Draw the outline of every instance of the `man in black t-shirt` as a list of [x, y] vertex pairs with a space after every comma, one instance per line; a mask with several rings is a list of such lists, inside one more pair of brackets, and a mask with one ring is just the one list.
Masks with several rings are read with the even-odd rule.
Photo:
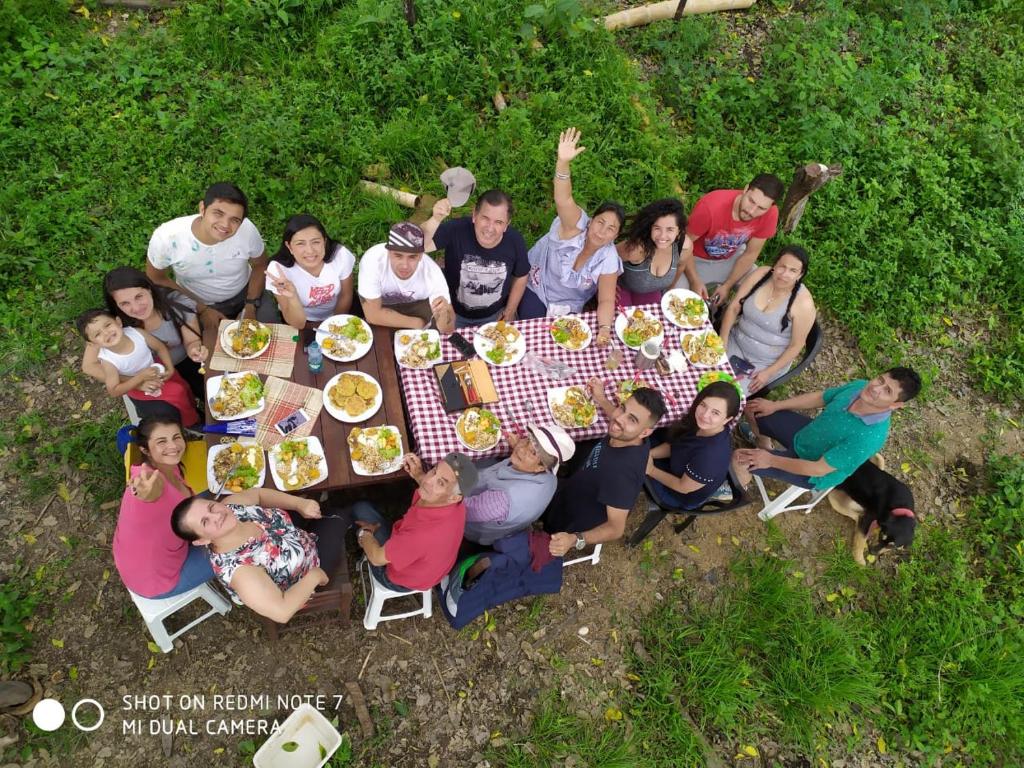
[[525, 242], [521, 234], [509, 225], [513, 210], [511, 199], [502, 190], [492, 189], [480, 195], [471, 216], [445, 221], [453, 209], [449, 198], [441, 198], [433, 207], [433, 215], [423, 223], [426, 250], [444, 249], [443, 267], [456, 315], [456, 327], [482, 324], [500, 319], [510, 322], [516, 319], [518, 307], [525, 289], [529, 265]]
[[646, 387], [637, 389], [625, 403], [616, 407], [606, 398], [603, 381], [594, 377], [589, 383], [593, 398], [608, 418], [608, 435], [595, 445], [582, 467], [562, 482], [544, 517], [544, 530], [551, 534], [550, 553], [558, 558], [573, 549], [581, 550], [589, 545], [617, 540], [623, 536], [627, 516], [642, 490], [649, 452], [648, 437], [666, 411], [660, 392]]

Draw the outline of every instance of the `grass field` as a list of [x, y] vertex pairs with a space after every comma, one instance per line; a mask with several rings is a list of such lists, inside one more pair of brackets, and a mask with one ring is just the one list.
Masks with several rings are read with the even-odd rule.
[[[69, 320], [100, 300], [100, 276], [112, 266], [143, 264], [149, 235], [158, 223], [192, 211], [208, 182], [233, 179], [251, 196], [251, 216], [273, 251], [287, 216], [309, 210], [356, 253], [383, 239], [388, 224], [408, 214], [395, 204], [360, 192], [359, 178], [437, 195], [440, 170], [451, 164], [472, 168], [481, 187], [502, 186], [516, 202], [515, 223], [531, 243], [551, 222], [550, 180], [557, 132], [570, 124], [581, 128], [588, 151], [574, 164], [574, 190], [584, 207], [614, 197], [633, 209], [660, 195], [681, 195], [689, 206], [708, 189], [741, 185], [762, 170], [789, 179], [794, 166], [811, 161], [844, 164], [844, 175], [813, 197], [796, 234], [769, 243], [802, 242], [812, 254], [810, 284], [820, 304], [856, 336], [866, 366], [912, 360], [938, 388], [945, 372], [967, 373], [972, 388], [1015, 403], [1024, 384], [1024, 166], [1019, 96], [1024, 90], [1024, 6], [1017, 0], [761, 1], [749, 13], [701, 16], [612, 35], [589, 21], [599, 6], [573, 0], [416, 2], [420, 20], [410, 31], [397, 0], [210, 0], [155, 14], [112, 12], [89, 0], [14, 0], [0, 5], [0, 352], [4, 377], [67, 369]], [[843, 552], [832, 557], [826, 581], [809, 586], [786, 562], [762, 553], [737, 559], [717, 600], [699, 605], [682, 590], [658, 612], [638, 620], [647, 654], [630, 662], [637, 682], [631, 697], [596, 727], [553, 694], [528, 733], [497, 754], [500, 765], [562, 765], [570, 753], [595, 766], [701, 765], [709, 738], [735, 749], [737, 762], [759, 759], [754, 744], [771, 736], [782, 754], [814, 761], [827, 755], [868, 753], [930, 764], [1012, 765], [1024, 761], [1024, 640], [1020, 628], [1024, 607], [1024, 467], [1009, 460], [990, 467], [987, 491], [960, 530], [927, 529], [912, 560], [888, 571], [858, 571]], [[84, 468], [117, 460], [108, 445], [113, 422], [52, 424], [30, 409], [3, 423], [25, 494], [37, 498], [53, 484], [37, 462]], [[38, 597], [31, 583], [6, 583], [0, 591], [6, 672], [29, 658], [25, 606]], [[93, 472], [94, 498], [109, 498], [114, 486]], [[509, 105], [499, 114], [491, 99], [499, 90]]]

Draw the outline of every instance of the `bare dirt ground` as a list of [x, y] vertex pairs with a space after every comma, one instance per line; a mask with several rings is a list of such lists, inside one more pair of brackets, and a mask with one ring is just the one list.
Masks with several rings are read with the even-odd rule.
[[[0, 491], [4, 496], [2, 576], [31, 573], [42, 565], [65, 561], [42, 578], [54, 591], [33, 620], [33, 660], [20, 677], [36, 679], [68, 708], [81, 698], [96, 698], [107, 711], [104, 725], [86, 738], [66, 726], [49, 743], [71, 753], [57, 757], [38, 752], [25, 766], [242, 765], [250, 762], [237, 751], [239, 742], [259, 735], [223, 729], [252, 727], [289, 713], [276, 696], [321, 696], [323, 709], [336, 711], [356, 750], [368, 749], [363, 765], [486, 765], [487, 748], [524, 735], [540, 698], [552, 689], [597, 721], [630, 687], [625, 658], [637, 641], [634, 621], [680, 586], [713, 591], [737, 549], [765, 549], [766, 526], [756, 519], [758, 504], [733, 514], [702, 520], [679, 536], [666, 521], [638, 548], [609, 545], [599, 566], [580, 565], [567, 569], [562, 593], [502, 606], [460, 632], [452, 631], [435, 606], [435, 617], [386, 623], [372, 633], [362, 629], [358, 577], [353, 573], [357, 601], [351, 626], [329, 625], [288, 634], [275, 646], [266, 641], [253, 615], [243, 608], [209, 620], [184, 635], [173, 654], [153, 653], [143, 624], [115, 572], [109, 548], [117, 513], [115, 498], [87, 500], [82, 480], [87, 472], [118, 472], [118, 467], [39, 467], [39, 471], [67, 478], [67, 501], [58, 493], [28, 504], [24, 496], [25, 477], [13, 471], [13, 445], [0, 458]], [[963, 511], [987, 452], [1020, 453], [1024, 447], [1020, 415], [972, 394], [951, 356], [930, 398], [897, 414], [885, 453], [890, 470], [910, 481], [926, 524], [954, 524]], [[116, 405], [91, 384], [72, 385], [56, 368], [47, 378], [9, 381], [0, 403], [6, 422], [32, 409], [74, 431], [86, 399], [97, 404], [89, 415]], [[809, 515], [787, 514], [775, 519], [785, 542], [775, 553], [798, 562], [812, 585], [823, 568], [822, 558], [853, 525], [822, 503]], [[825, 325], [829, 344], [798, 385], [801, 392], [843, 381], [862, 372], [855, 345], [836, 326]], [[370, 739], [361, 730], [346, 683], [359, 685], [377, 733]], [[1, 734], [19, 739], [3, 755], [10, 762], [27, 737], [23, 722], [4, 715]], [[163, 740], [148, 729], [166, 716], [180, 732], [173, 738], [172, 757], [165, 757]], [[395, 514], [402, 513], [406, 490], [397, 488], [386, 503]], [[205, 696], [205, 708], [182, 708], [181, 697]], [[269, 697], [256, 703], [214, 698], [233, 694]], [[172, 696], [141, 708], [134, 696]], [[641, 520], [646, 502], [641, 498], [626, 534]], [[735, 755], [735, 745], [721, 744], [720, 755]], [[137, 720], [142, 733], [125, 732]], [[80, 541], [72, 550], [61, 537]]]

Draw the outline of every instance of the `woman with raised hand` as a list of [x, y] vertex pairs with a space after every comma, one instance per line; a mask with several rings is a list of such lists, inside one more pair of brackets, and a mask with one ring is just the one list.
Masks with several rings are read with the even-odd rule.
[[720, 335], [725, 345], [730, 361], [739, 376], [745, 374], [750, 377], [744, 381], [747, 393], [752, 394], [765, 387], [788, 370], [803, 348], [816, 316], [816, 308], [810, 292], [803, 283], [808, 265], [808, 255], [801, 246], [791, 245], [783, 248], [771, 267], [758, 267], [744, 279], [735, 296], [726, 309], [721, 324]]
[[147, 598], [164, 598], [186, 592], [213, 578], [214, 574], [206, 551], [190, 547], [175, 534], [171, 527], [171, 514], [176, 505], [194, 494], [185, 482], [183, 463], [186, 447], [185, 437], [179, 419], [167, 416], [150, 416], [142, 419], [135, 429], [135, 438], [145, 463], [131, 468], [130, 482], [123, 495], [112, 547], [115, 564], [124, 584], [133, 592]]
[[673, 288], [682, 280], [685, 288], [688, 284], [683, 276], [685, 266], [693, 257], [693, 244], [685, 232], [687, 219], [681, 202], [673, 197], [657, 200], [643, 207], [632, 217], [626, 239], [618, 244], [617, 249], [622, 261], [623, 271], [618, 281], [617, 295], [619, 304], [629, 306], [660, 302], [664, 292]]
[[[107, 308], [127, 327], [134, 327], [149, 332], [168, 347], [174, 367], [187, 383], [194, 396], [200, 401], [204, 400], [203, 375], [198, 371], [210, 353], [202, 343], [200, 327], [195, 314], [195, 303], [184, 295], [153, 284], [143, 272], [132, 267], [119, 267], [108, 272], [104, 277], [103, 290]], [[99, 346], [87, 342], [82, 365], [83, 372], [103, 382], [104, 375], [99, 360]]]
[[355, 257], [347, 248], [329, 237], [323, 225], [316, 217], [306, 214], [291, 216], [286, 225], [281, 247], [271, 258], [267, 270], [267, 289], [274, 294], [285, 322], [293, 327], [300, 329], [308, 322], [320, 322], [333, 315], [349, 313], [352, 305]]
[[732, 381], [714, 381], [699, 391], [687, 414], [679, 423], [666, 430], [664, 440], [650, 449], [646, 474], [651, 479], [657, 502], [666, 507], [681, 509], [696, 509], [709, 499], [727, 479], [732, 451], [728, 423], [739, 414], [741, 399], [738, 388]]
[[530, 250], [528, 255], [531, 268], [525, 293], [519, 307], [519, 317], [524, 319], [578, 313], [596, 293], [598, 300], [598, 323], [597, 344], [604, 345], [610, 341], [615, 307], [615, 290], [621, 264], [614, 242], [624, 222], [625, 213], [621, 205], [614, 202], [604, 202], [596, 209], [592, 218], [574, 201], [569, 164], [586, 149], [579, 145], [580, 133], [576, 128], [568, 128], [560, 134], [553, 185], [557, 215], [548, 231]]

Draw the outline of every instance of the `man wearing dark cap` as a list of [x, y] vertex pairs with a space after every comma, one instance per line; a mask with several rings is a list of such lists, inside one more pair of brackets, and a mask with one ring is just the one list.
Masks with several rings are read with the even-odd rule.
[[414, 492], [411, 505], [405, 515], [392, 526], [372, 505], [364, 501], [356, 502], [352, 515], [358, 528], [357, 541], [368, 559], [375, 578], [386, 588], [396, 591], [417, 591], [433, 588], [454, 565], [464, 532], [466, 511], [462, 498], [477, 485], [477, 471], [469, 457], [460, 453], [451, 453], [428, 471], [424, 470], [418, 457], [408, 453], [403, 460], [404, 469], [420, 487]]
[[449, 290], [440, 267], [429, 257], [424, 258], [424, 234], [420, 227], [410, 222], [402, 222], [392, 226], [386, 243], [375, 245], [366, 251], [359, 263], [358, 280], [358, 291], [366, 318], [371, 324], [394, 328], [413, 329], [434, 326], [442, 332], [449, 333], [455, 328], [454, 313], [451, 306]]
[[456, 327], [482, 324], [500, 319], [510, 322], [516, 319], [519, 304], [524, 292], [530, 267], [525, 242], [521, 234], [509, 226], [513, 211], [512, 201], [506, 193], [498, 189], [487, 190], [478, 197], [471, 216], [445, 221], [453, 209], [464, 205], [473, 192], [475, 181], [469, 172], [461, 168], [446, 170], [442, 177], [447, 189], [447, 197], [437, 201], [430, 219], [424, 222], [425, 247], [428, 252], [439, 248], [444, 250], [443, 268], [456, 316]]

